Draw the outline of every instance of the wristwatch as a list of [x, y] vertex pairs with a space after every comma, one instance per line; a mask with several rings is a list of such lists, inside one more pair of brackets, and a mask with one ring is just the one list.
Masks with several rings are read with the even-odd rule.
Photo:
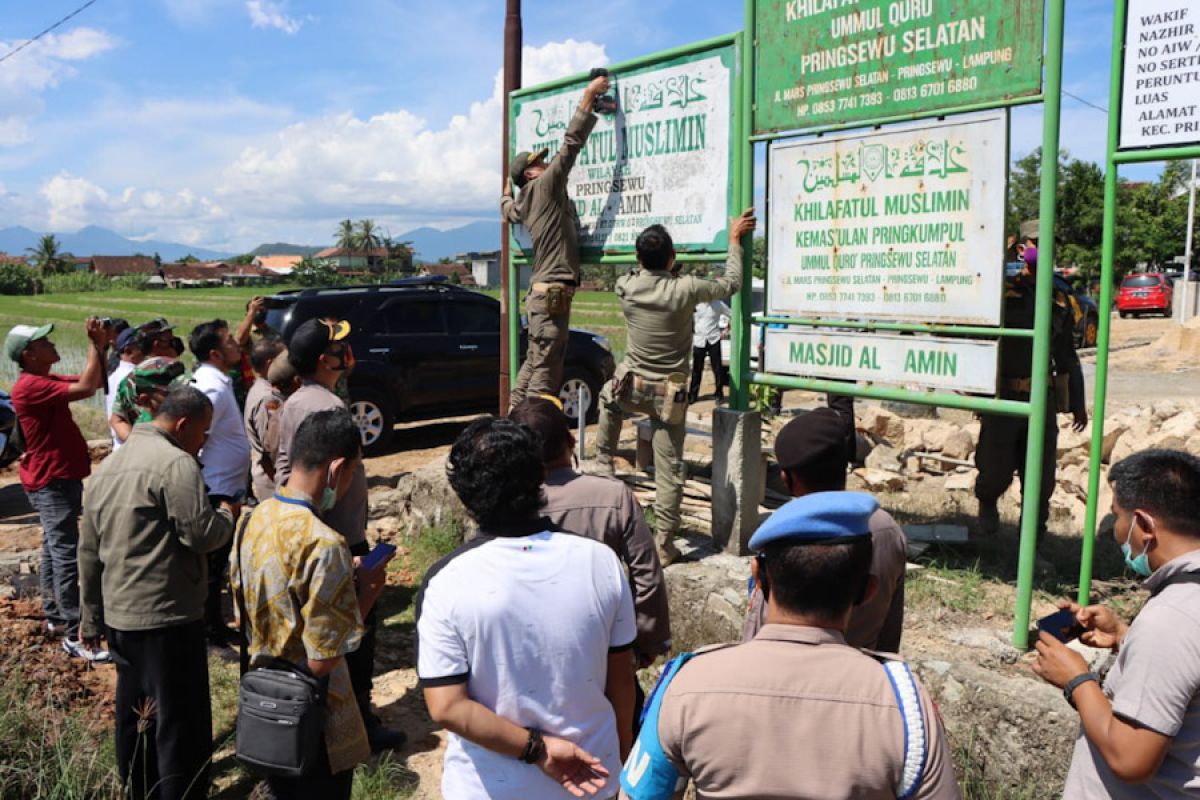
[[535, 764], [540, 761], [545, 752], [545, 744], [541, 731], [535, 728], [528, 728], [529, 737], [522, 753], [518, 758], [523, 762], [529, 764]]
[[1090, 681], [1100, 682], [1099, 676], [1093, 672], [1085, 672], [1071, 679], [1063, 688], [1063, 695], [1072, 708], [1077, 708], [1073, 696], [1074, 691], [1081, 685]]

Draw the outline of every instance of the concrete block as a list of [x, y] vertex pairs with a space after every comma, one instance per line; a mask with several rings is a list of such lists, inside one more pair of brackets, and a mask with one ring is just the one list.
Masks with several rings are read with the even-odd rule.
[[765, 474], [761, 442], [762, 417], [756, 412], [743, 412], [725, 408], [717, 408], [713, 418], [713, 499], [712, 534], [715, 545], [726, 552], [736, 555], [748, 555], [748, 541], [758, 525], [758, 504], [765, 488]]

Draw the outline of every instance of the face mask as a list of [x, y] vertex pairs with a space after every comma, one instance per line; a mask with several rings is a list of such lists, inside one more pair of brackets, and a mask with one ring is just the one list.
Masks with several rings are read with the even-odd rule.
[[337, 501], [336, 484], [331, 468], [327, 475], [327, 484], [323, 491], [319, 505], [319, 509], [322, 513], [327, 512], [335, 506]]
[[1151, 577], [1152, 570], [1149, 564], [1147, 549], [1144, 549], [1142, 553], [1136, 557], [1132, 557], [1132, 548], [1131, 543], [1133, 530], [1136, 523], [1136, 517], [1132, 522], [1126, 540], [1120, 546], [1126, 565], [1136, 574], [1144, 578]]

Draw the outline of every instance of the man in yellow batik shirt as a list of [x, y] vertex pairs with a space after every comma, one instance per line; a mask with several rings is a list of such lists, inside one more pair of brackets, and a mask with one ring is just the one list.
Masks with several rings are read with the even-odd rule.
[[328, 680], [325, 744], [327, 759], [315, 773], [298, 778], [270, 778], [268, 782], [276, 799], [320, 798], [326, 800], [351, 797], [353, 768], [367, 759], [370, 753], [365, 727], [351, 684], [344, 656], [358, 648], [363, 632], [362, 620], [374, 604], [384, 584], [387, 559], [371, 569], [356, 567], [344, 537], [322, 522], [317, 515], [333, 506], [349, 487], [362, 457], [359, 430], [345, 409], [320, 411], [308, 417], [299, 427], [292, 442], [292, 470], [286, 485], [254, 509], [232, 558], [232, 583], [246, 610], [245, 627], [251, 666], [267, 666], [278, 657]]

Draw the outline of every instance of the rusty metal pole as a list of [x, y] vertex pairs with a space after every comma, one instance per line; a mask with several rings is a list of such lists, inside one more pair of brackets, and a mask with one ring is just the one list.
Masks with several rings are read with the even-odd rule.
[[[520, 0], [507, 0], [507, 5], [504, 34], [504, 65], [503, 80], [504, 90], [502, 132], [502, 192], [508, 181], [510, 148], [509, 103], [510, 93], [521, 87], [521, 56], [523, 35]], [[509, 227], [507, 221], [502, 219], [500, 272], [501, 276], [501, 312], [499, 390], [499, 415], [507, 415], [510, 395], [511, 357], [512, 315], [519, 312], [510, 304], [511, 260]]]

